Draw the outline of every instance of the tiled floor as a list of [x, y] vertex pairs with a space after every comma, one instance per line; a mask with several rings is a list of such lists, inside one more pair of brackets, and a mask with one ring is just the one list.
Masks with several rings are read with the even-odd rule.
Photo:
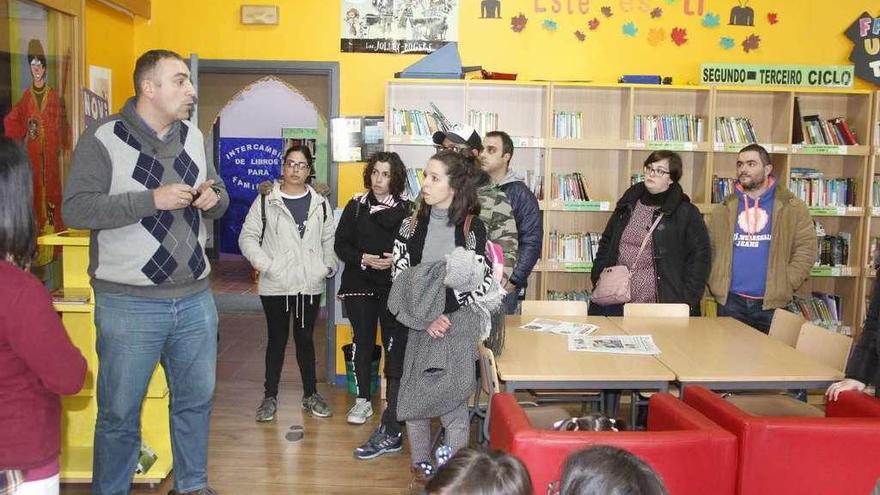
[[228, 254], [221, 254], [219, 260], [213, 260], [211, 263], [211, 287], [215, 294], [234, 294], [238, 295], [249, 294], [256, 295], [257, 287], [256, 283], [253, 278], [253, 270], [249, 262], [243, 256]]

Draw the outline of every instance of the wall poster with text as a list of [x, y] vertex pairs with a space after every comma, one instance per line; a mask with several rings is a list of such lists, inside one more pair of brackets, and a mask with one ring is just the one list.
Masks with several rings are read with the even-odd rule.
[[458, 41], [458, 26], [459, 0], [341, 0], [341, 52], [403, 53], [431, 53], [448, 42]]

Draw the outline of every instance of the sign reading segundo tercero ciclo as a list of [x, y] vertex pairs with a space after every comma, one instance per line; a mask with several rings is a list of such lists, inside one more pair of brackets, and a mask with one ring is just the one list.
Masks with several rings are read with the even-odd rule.
[[702, 85], [737, 85], [760, 86], [789, 86], [812, 87], [851, 88], [853, 84], [853, 65], [780, 65], [711, 63], [701, 65], [700, 79]]

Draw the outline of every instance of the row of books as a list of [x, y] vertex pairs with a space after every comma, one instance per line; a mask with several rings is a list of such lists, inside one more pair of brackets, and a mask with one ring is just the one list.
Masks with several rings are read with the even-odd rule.
[[399, 109], [394, 108], [392, 112], [390, 126], [391, 134], [400, 135], [431, 137], [435, 131], [447, 129], [444, 123], [444, 119], [438, 113], [430, 111]]
[[424, 173], [423, 169], [407, 168], [406, 192], [409, 198], [414, 199], [418, 197], [424, 181]]
[[691, 114], [661, 114], [659, 115], [635, 115], [634, 120], [634, 139], [638, 141], [668, 141], [691, 142], [703, 142], [704, 119]]
[[575, 172], [570, 174], [551, 174], [551, 198], [565, 201], [589, 201], [589, 195], [586, 182], [580, 173]]
[[880, 175], [875, 174], [872, 181], [872, 191], [871, 195], [872, 201], [872, 207], [880, 207]]
[[548, 261], [557, 262], [592, 262], [595, 258], [598, 248], [601, 233], [596, 232], [562, 233], [553, 230], [549, 234], [549, 251], [547, 254]]
[[554, 137], [560, 139], [578, 139], [582, 138], [583, 124], [582, 112], [573, 112], [553, 111], [554, 127]]
[[842, 178], [826, 179], [821, 171], [811, 168], [796, 168], [791, 169], [790, 179], [788, 186], [790, 191], [809, 206], [821, 207], [832, 206], [856, 206], [856, 182], [854, 178]]
[[542, 173], [532, 170], [526, 172], [524, 179], [525, 184], [529, 187], [530, 191], [535, 195], [538, 200], [544, 200], [544, 177]]
[[719, 143], [745, 144], [758, 142], [757, 135], [749, 118], [745, 117], [729, 117], [721, 116], [715, 118], [714, 141]]
[[805, 115], [802, 120], [804, 144], [841, 145], [857, 145], [858, 141], [854, 132], [847, 123], [845, 118], [841, 117], [837, 117], [832, 119], [824, 120], [818, 115]]
[[880, 258], [878, 258], [878, 254], [880, 254], [880, 237], [870, 237], [868, 251], [870, 258], [870, 266], [874, 267], [878, 267], [878, 262], [880, 262]]
[[591, 292], [585, 289], [583, 290], [564, 291], [550, 290], [547, 291], [547, 299], [553, 301], [584, 301], [589, 304], [591, 297]]
[[712, 182], [712, 203], [721, 203], [723, 199], [734, 192], [736, 183], [735, 179], [713, 175]]
[[849, 248], [851, 240], [851, 233], [840, 233], [836, 235], [831, 235], [817, 236], [817, 243], [818, 247], [815, 264], [825, 266], [848, 266], [848, 260]]
[[843, 297], [838, 294], [831, 294], [820, 292], [812, 292], [811, 296], [806, 297], [797, 295], [794, 296], [794, 302], [798, 310], [805, 319], [817, 325], [822, 326], [828, 329], [849, 335], [851, 334], [851, 327], [843, 326], [842, 319]]
[[484, 136], [489, 132], [500, 129], [499, 124], [498, 114], [494, 112], [484, 112], [477, 110], [471, 110], [468, 112], [467, 123], [472, 127], [473, 127], [480, 136]]

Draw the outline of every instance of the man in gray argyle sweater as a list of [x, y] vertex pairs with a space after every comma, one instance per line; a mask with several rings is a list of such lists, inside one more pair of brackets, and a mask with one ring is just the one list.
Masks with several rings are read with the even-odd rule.
[[141, 443], [140, 407], [157, 361], [161, 363], [170, 389], [170, 420], [176, 495], [216, 493], [207, 486], [208, 431], [215, 381], [218, 316], [207, 278], [211, 268], [205, 255], [206, 230], [203, 219], [220, 218], [229, 204], [227, 192], [212, 165], [206, 162], [203, 137], [197, 126], [187, 121], [197, 101], [188, 68], [178, 53], [151, 49], [137, 60], [134, 72], [135, 94], [118, 113], [89, 126], [78, 142], [64, 192], [62, 213], [67, 226], [91, 230], [89, 272], [95, 295], [96, 346], [99, 362], [97, 390], [98, 412], [95, 432], [92, 494], [99, 495], [127, 495], [138, 460]]

